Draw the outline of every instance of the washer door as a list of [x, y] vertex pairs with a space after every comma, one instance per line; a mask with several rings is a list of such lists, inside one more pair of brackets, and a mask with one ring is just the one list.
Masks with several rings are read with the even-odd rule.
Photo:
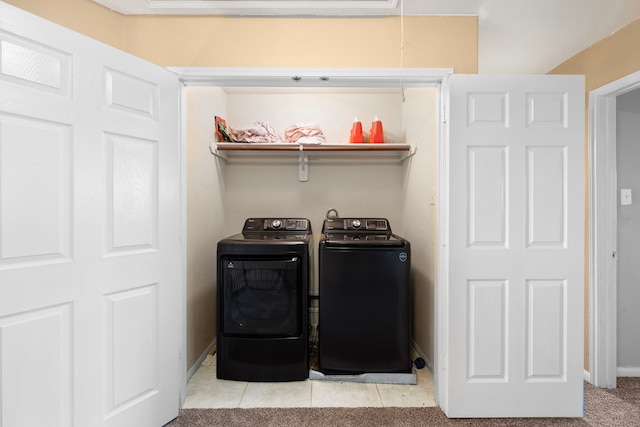
[[284, 337], [297, 336], [301, 333], [300, 308], [301, 296], [300, 292], [301, 264], [299, 257], [289, 257], [285, 259], [253, 259], [224, 257], [219, 266], [222, 270], [223, 284], [221, 299], [222, 320], [221, 331], [227, 336], [266, 337]]

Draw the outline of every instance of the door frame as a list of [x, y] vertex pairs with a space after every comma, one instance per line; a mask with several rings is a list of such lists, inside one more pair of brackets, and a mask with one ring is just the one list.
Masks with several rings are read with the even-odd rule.
[[[282, 68], [224, 67], [172, 67], [168, 69], [177, 74], [184, 86], [283, 86], [294, 87], [300, 85], [318, 87], [342, 87], [351, 86], [390, 87], [431, 86], [436, 88], [438, 107], [437, 175], [438, 201], [436, 216], [438, 230], [436, 255], [437, 257], [434, 312], [434, 358], [433, 362], [434, 392], [436, 403], [444, 410], [446, 406], [447, 377], [444, 373], [446, 368], [446, 359], [442, 356], [447, 348], [448, 316], [448, 247], [447, 243], [449, 186], [448, 179], [448, 80], [454, 69], [448, 68], [417, 68], [413, 69], [393, 68]], [[182, 111], [182, 129], [186, 129], [186, 112]], [[182, 149], [186, 150], [186, 138], [183, 131]], [[182, 184], [183, 191], [186, 195], [186, 178]], [[181, 106], [185, 106], [184, 88]], [[186, 252], [186, 244], [182, 249]]]
[[589, 273], [589, 381], [597, 387], [606, 388], [615, 388], [617, 375], [617, 265], [616, 259], [617, 243], [617, 216], [616, 115], [617, 97], [640, 87], [640, 70], [589, 92], [589, 144], [588, 148], [589, 164]]

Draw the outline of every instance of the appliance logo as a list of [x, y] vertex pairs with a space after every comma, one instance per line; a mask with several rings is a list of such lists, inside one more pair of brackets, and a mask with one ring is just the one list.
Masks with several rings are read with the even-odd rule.
[[403, 252], [402, 251], [399, 255], [399, 260], [404, 263], [408, 258], [408, 257], [407, 253]]
[[234, 267], [234, 266], [233, 262], [229, 262], [227, 265], [228, 270], [229, 269], [233, 269]]

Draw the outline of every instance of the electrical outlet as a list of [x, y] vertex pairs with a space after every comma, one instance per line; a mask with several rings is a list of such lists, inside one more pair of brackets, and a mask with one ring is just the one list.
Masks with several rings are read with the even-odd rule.
[[620, 192], [620, 202], [622, 206], [631, 205], [632, 203], [632, 196], [631, 189], [621, 189]]

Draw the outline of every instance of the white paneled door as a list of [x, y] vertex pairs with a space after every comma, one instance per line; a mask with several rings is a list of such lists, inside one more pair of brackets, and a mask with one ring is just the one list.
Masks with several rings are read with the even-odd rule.
[[180, 147], [178, 127], [179, 89], [177, 77], [170, 72], [0, 2], [0, 426], [49, 426], [160, 426], [178, 415], [181, 374], [179, 328]]
[[584, 172], [584, 80], [576, 76], [476, 76], [454, 75], [450, 81], [449, 159], [450, 163], [448, 326], [448, 347], [445, 362], [448, 388], [446, 413], [451, 417], [557, 416], [562, 417], [582, 416], [583, 407]]

